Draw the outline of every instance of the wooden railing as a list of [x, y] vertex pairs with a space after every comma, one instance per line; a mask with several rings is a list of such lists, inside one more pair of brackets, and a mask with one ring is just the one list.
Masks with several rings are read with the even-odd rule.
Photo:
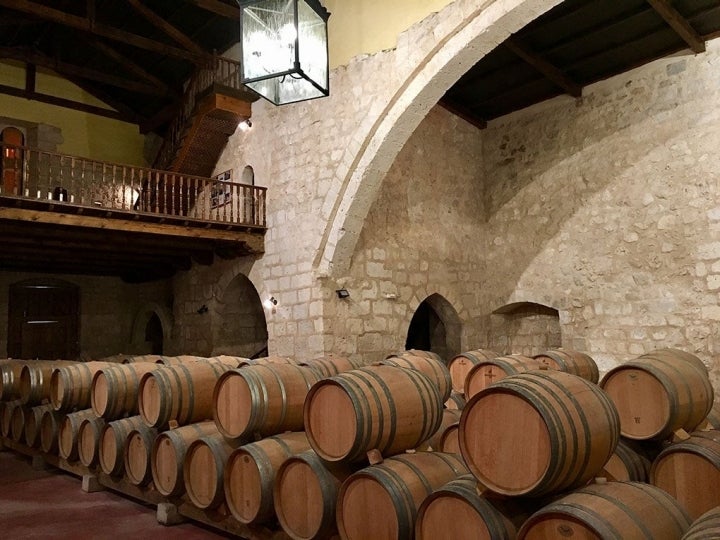
[[178, 216], [209, 222], [229, 223], [260, 227], [266, 227], [266, 188], [249, 185], [218, 181], [212, 179], [147, 168], [104, 162], [14, 145], [0, 144], [2, 152], [0, 195], [32, 200], [52, 201], [67, 205], [109, 209], [138, 213]]
[[169, 168], [178, 150], [189, 121], [193, 114], [198, 102], [198, 98], [214, 85], [220, 85], [238, 91], [248, 91], [240, 81], [240, 71], [241, 65], [237, 61], [214, 55], [211, 65], [198, 69], [189, 82], [183, 96], [182, 108], [178, 114], [173, 120], [155, 161], [156, 166], [163, 168]]

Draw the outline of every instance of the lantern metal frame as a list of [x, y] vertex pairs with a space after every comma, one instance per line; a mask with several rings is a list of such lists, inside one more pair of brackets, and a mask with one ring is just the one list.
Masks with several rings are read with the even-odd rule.
[[[330, 13], [320, 4], [319, 0], [287, 0], [287, 5], [292, 3], [292, 8], [294, 32], [294, 56], [292, 68], [276, 72], [270, 72], [261, 76], [246, 76], [245, 53], [247, 45], [245, 41], [244, 23], [247, 12], [245, 8], [260, 7], [273, 0], [236, 0], [240, 9], [240, 47], [241, 69], [240, 77], [241, 82], [267, 100], [276, 105], [281, 105], [325, 97], [329, 96], [329, 59], [327, 25]], [[303, 44], [300, 34], [299, 5], [300, 1], [306, 5], [321, 19], [324, 26], [323, 32], [325, 55], [325, 81], [317, 81], [311, 78], [301, 63], [301, 51]], [[274, 98], [253, 87], [253, 83], [257, 83], [280, 78], [278, 85], [284, 81], [286, 76], [296, 80], [301, 79], [309, 83], [319, 94], [309, 97], [300, 97], [285, 101], [276, 96]], [[263, 23], [258, 19], [253, 18], [257, 22]]]

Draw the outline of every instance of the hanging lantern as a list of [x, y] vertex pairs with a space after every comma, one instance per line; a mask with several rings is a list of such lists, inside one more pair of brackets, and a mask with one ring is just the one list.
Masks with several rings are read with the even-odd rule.
[[329, 95], [329, 79], [327, 33], [327, 21], [330, 15], [317, 0], [238, 0], [240, 11], [242, 82], [265, 98], [277, 105], [312, 99]]

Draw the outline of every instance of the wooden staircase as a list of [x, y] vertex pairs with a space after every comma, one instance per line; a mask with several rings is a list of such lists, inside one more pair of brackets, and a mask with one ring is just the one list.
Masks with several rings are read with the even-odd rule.
[[259, 97], [240, 83], [238, 62], [216, 56], [213, 66], [201, 69], [191, 81], [183, 99], [183, 108], [172, 124], [154, 164], [155, 168], [178, 172], [183, 174], [209, 177], [213, 173], [218, 160], [230, 137], [235, 131], [239, 123], [251, 117], [251, 103]]

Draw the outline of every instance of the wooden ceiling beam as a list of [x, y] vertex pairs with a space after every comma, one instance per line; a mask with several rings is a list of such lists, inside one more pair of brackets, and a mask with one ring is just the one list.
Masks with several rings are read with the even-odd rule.
[[127, 121], [134, 124], [140, 124], [145, 121], [144, 117], [132, 109], [123, 102], [119, 101], [97, 87], [85, 80], [70, 76], [67, 76], [67, 80], [71, 82], [83, 90], [116, 110], [122, 115], [124, 115]]
[[165, 91], [153, 85], [126, 79], [122, 77], [75, 65], [55, 58], [51, 58], [36, 51], [6, 47], [0, 47], [0, 58], [10, 58], [50, 69], [64, 76], [70, 75], [124, 89], [145, 94], [158, 95], [165, 95]]
[[122, 54], [112, 47], [100, 40], [92, 40], [92, 46], [119, 64], [130, 72], [150, 82], [158, 88], [163, 90], [166, 94], [179, 97], [180, 93], [176, 90], [168, 86], [164, 81], [147, 71], [132, 60]]
[[126, 0], [138, 13], [151, 23], [184, 47], [187, 50], [196, 54], [201, 55], [205, 54], [204, 50], [185, 34], [140, 2], [140, 0]]
[[200, 8], [224, 17], [237, 20], [239, 23], [240, 9], [236, 6], [238, 5], [232, 6], [218, 0], [187, 0], [192, 4]]
[[673, 7], [668, 0], [647, 0], [648, 3], [665, 21], [688, 46], [696, 55], [706, 51], [705, 43], [702, 37], [695, 31], [686, 18]]
[[439, 101], [439, 105], [479, 129], [485, 129], [487, 126], [487, 121], [481, 118], [470, 110], [462, 106], [457, 103], [453, 103], [449, 100], [444, 98]]
[[177, 57], [198, 64], [206, 64], [211, 61], [212, 56], [207, 54], [200, 54], [176, 47], [94, 21], [88, 18], [78, 16], [28, 0], [0, 0], [0, 7], [6, 8], [35, 16], [42, 19], [117, 41], [162, 55]]
[[136, 114], [134, 118], [127, 117], [129, 115], [110, 109], [106, 109], [67, 99], [36, 92], [28, 92], [26, 90], [4, 85], [0, 85], [0, 94], [9, 95], [50, 104], [83, 112], [135, 124], [139, 124], [142, 120]]
[[511, 36], [503, 44], [510, 50], [519, 57], [538, 71], [545, 77], [561, 88], [567, 93], [574, 97], [580, 97], [582, 94], [582, 87], [573, 81], [562, 71], [539, 55], [528, 49], [517, 40]]

